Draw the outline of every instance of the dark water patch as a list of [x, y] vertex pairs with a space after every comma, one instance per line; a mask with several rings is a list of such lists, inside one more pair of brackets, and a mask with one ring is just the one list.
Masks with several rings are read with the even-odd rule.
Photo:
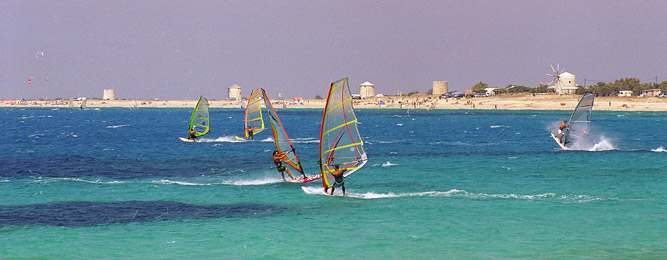
[[[199, 176], [211, 174], [228, 174], [220, 170], [211, 173], [211, 169], [220, 169], [220, 165], [226, 165], [220, 161], [208, 159], [187, 158], [150, 159], [134, 158], [102, 159], [88, 156], [70, 155], [61, 155], [45, 158], [0, 158], [0, 177], [43, 177], [66, 178], [89, 177], [105, 177], [123, 179], [141, 177], [172, 177], [177, 176], [186, 177]], [[182, 168], [184, 164], [188, 168]]]
[[210, 205], [205, 206], [189, 204], [179, 202], [161, 201], [133, 201], [111, 202], [90, 202], [82, 201], [10, 206], [0, 206], [0, 226], [19, 226], [34, 225], [67, 226], [75, 227], [138, 222], [145, 222], [188, 219], [231, 218], [258, 217], [287, 210], [286, 208], [268, 205], [254, 204]]

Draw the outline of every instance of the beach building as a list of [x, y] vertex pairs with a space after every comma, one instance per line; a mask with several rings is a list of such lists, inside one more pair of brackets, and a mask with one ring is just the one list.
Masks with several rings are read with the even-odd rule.
[[555, 86], [549, 87], [554, 89], [556, 93], [561, 94], [575, 94], [577, 88], [575, 79], [575, 75], [572, 74], [568, 72], [564, 72], [560, 74], [559, 75], [554, 85]]
[[360, 85], [360, 94], [361, 98], [365, 98], [374, 97], [375, 95], [374, 85], [371, 83], [367, 81]]
[[236, 84], [234, 84], [234, 85], [228, 88], [228, 99], [237, 101], [242, 100], [242, 92], [241, 87]]
[[627, 90], [621, 90], [623, 91], [619, 91], [618, 96], [621, 97], [628, 97], [632, 96], [633, 91]]
[[661, 89], [650, 89], [648, 90], [642, 90], [641, 92], [641, 96], [644, 97], [655, 97], [660, 95], [661, 93]]
[[486, 95], [489, 96], [495, 96], [496, 94], [496, 92], [494, 90], [498, 89], [496, 88], [485, 88]]
[[433, 81], [433, 88], [432, 95], [435, 96], [440, 96], [444, 94], [448, 93], [448, 81]]
[[115, 100], [115, 90], [113, 89], [104, 89], [103, 92], [103, 100]]

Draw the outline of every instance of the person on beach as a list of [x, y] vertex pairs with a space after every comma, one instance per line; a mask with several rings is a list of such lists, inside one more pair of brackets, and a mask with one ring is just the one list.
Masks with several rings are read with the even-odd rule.
[[[347, 166], [347, 162], [344, 163], [345, 168], [344, 169], [340, 169], [338, 163], [333, 166], [334, 170], [329, 173], [335, 178], [335, 183], [331, 186], [331, 190], [330, 195], [333, 195], [334, 191], [336, 187], [341, 187], [342, 189], [343, 195], [345, 195], [345, 193], [344, 178], [343, 173], [348, 170]], [[326, 194], [326, 190], [325, 188], [325, 192]]]
[[283, 165], [282, 160], [290, 151], [283, 153], [277, 150], [276, 149], [273, 153], [273, 161], [276, 166], [278, 171], [281, 173], [283, 181], [286, 181], [284, 175], [285, 171], [287, 171], [287, 173], [292, 180], [294, 180], [295, 179], [288, 168]]
[[254, 140], [254, 136], [253, 133], [255, 130], [256, 129], [250, 126], [248, 126], [248, 128], [246, 130], [248, 134], [248, 139]]
[[196, 132], [191, 128], [190, 130], [189, 128], [189, 132], [188, 139], [192, 139], [196, 141], [199, 138], [196, 136]]
[[567, 120], [563, 120], [563, 122], [559, 125], [558, 130], [558, 134], [555, 135], [555, 137], [559, 137], [560, 144], [561, 143], [563, 143], [562, 137], [564, 136], [564, 130], [562, 129], [568, 129], [569, 131], [569, 127], [567, 125]]

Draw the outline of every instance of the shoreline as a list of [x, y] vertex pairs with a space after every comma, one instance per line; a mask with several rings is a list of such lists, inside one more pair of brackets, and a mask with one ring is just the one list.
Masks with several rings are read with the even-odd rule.
[[[424, 94], [406, 97], [390, 96], [353, 100], [355, 108], [368, 109], [466, 109], [497, 110], [573, 110], [578, 102], [579, 95], [537, 95], [533, 96], [529, 94], [507, 95], [490, 97], [462, 98], [435, 98]], [[662, 111], [667, 112], [667, 99], [654, 97], [597, 97], [593, 110], [604, 111]], [[87, 108], [192, 108], [198, 100], [110, 100], [88, 99]], [[0, 103], [0, 108], [69, 108], [69, 100], [28, 100], [23, 102], [15, 100], [5, 100]], [[272, 103], [275, 108], [304, 108], [323, 109], [326, 101], [322, 99], [308, 99], [297, 102], [285, 100], [273, 100]], [[210, 108], [242, 108], [246, 101], [209, 100]], [[78, 108], [82, 101], [73, 100], [74, 107]]]

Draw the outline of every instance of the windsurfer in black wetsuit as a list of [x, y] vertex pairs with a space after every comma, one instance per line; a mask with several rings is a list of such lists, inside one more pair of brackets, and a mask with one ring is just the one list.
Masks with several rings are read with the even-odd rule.
[[196, 136], [196, 132], [191, 128], [189, 131], [188, 139], [192, 139], [196, 141], [199, 138]]
[[246, 130], [248, 135], [248, 139], [254, 140], [254, 136], [253, 133], [255, 130], [256, 129], [250, 126], [248, 126], [248, 128]]
[[562, 138], [564, 135], [564, 130], [562, 129], [567, 129], [567, 130], [571, 129], [567, 126], [567, 120], [563, 120], [563, 122], [559, 125], [558, 130], [558, 134], [554, 135], [555, 137], [559, 137], [559, 139], [560, 143], [564, 144]]
[[[331, 174], [335, 179], [335, 183], [331, 186], [331, 190], [330, 195], [333, 195], [334, 191], [336, 187], [341, 187], [342, 189], [343, 195], [345, 195], [344, 177], [343, 174], [346, 170], [348, 170], [347, 166], [347, 162], [344, 163], [345, 168], [340, 170], [339, 165], [340, 164], [336, 164], [332, 167], [335, 169], [331, 172]], [[326, 193], [326, 188], [325, 191]]]
[[291, 178], [293, 180], [295, 179], [292, 175], [289, 169], [283, 165], [282, 160], [289, 152], [289, 151], [285, 153], [282, 153], [277, 150], [276, 149], [273, 153], [273, 161], [276, 166], [278, 171], [282, 174], [282, 178], [285, 182], [284, 172], [287, 171], [287, 173]]

